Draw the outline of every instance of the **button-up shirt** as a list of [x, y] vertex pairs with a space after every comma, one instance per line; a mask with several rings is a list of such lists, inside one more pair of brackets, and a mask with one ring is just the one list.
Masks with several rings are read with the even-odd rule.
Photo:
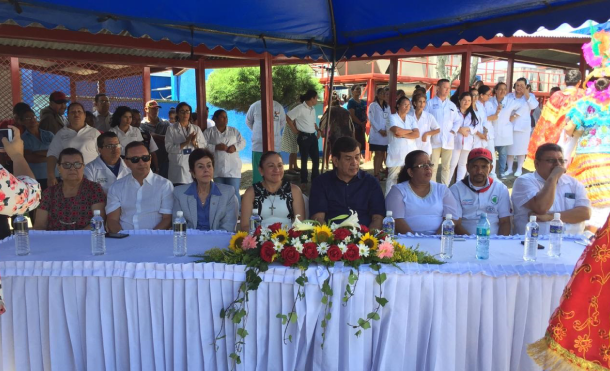
[[[263, 152], [262, 133], [262, 120], [261, 101], [259, 100], [250, 106], [246, 115], [246, 124], [252, 131], [252, 151], [259, 152]], [[281, 104], [273, 100], [273, 113], [274, 145], [276, 153], [281, 151], [282, 131], [286, 124], [286, 115]], [[211, 127], [208, 124], [208, 129]]]
[[131, 174], [131, 170], [126, 165], [123, 160], [119, 158], [118, 165], [119, 163], [118, 176], [113, 172], [100, 156], [85, 167], [84, 174], [85, 178], [101, 185], [105, 193], [108, 193], [109, 188], [115, 181]]
[[104, 116], [100, 115], [98, 111], [94, 111], [96, 112], [93, 112], [94, 118], [94, 124], [95, 128], [103, 132], [109, 131], [111, 127], [112, 113], [109, 112], [106, 116]]
[[286, 114], [290, 119], [296, 122], [296, 126], [298, 131], [311, 134], [316, 132], [315, 124], [317, 118], [314, 106], [310, 107], [305, 101], [295, 107]]
[[337, 170], [327, 172], [319, 176], [313, 181], [310, 195], [309, 210], [311, 216], [321, 212], [325, 213], [325, 219], [329, 220], [337, 216], [345, 214], [350, 214], [350, 209], [358, 213], [359, 223], [369, 227], [372, 220], [373, 215], [380, 215], [385, 216], [386, 211], [385, 206], [384, 194], [379, 183], [374, 177], [362, 170], [347, 183], [337, 177]]
[[[23, 141], [24, 145], [24, 150], [28, 150], [33, 152], [40, 151], [48, 150], [51, 142], [52, 142], [54, 135], [52, 132], [40, 129], [39, 128], [40, 139], [26, 130], [23, 133], [21, 137]], [[47, 179], [46, 162], [37, 163], [33, 163], [27, 162], [37, 180]], [[56, 169], [56, 176], [58, 174]]]
[[[239, 132], [236, 128], [227, 126], [224, 132], [220, 132], [217, 127], [208, 128], [204, 133], [204, 138], [207, 143], [207, 147], [214, 155], [214, 177], [241, 178], [242, 161], [241, 163], [239, 152], [245, 148], [246, 143]], [[225, 151], [220, 151], [215, 149], [217, 144], [224, 144], [228, 147], [235, 146], [236, 151], [232, 153]]]
[[144, 180], [142, 185], [131, 175], [122, 178], [116, 181], [110, 188], [108, 192], [108, 198], [106, 208], [106, 213], [108, 214], [120, 208], [121, 209], [120, 224], [123, 230], [153, 229], [159, 224], [162, 219], [162, 214], [172, 214], [173, 202], [173, 187], [170, 181], [150, 171]]
[[432, 136], [431, 140], [432, 148], [454, 149], [454, 134], [451, 133], [452, 129], [454, 133], [455, 133], [459, 127], [454, 124], [458, 110], [455, 104], [448, 98], [443, 101], [437, 96], [428, 101], [426, 106], [425, 111], [431, 114], [436, 120], [440, 129], [440, 133]]
[[52, 156], [58, 159], [61, 151], [66, 148], [74, 148], [80, 151], [83, 155], [83, 159], [85, 164], [92, 162], [98, 156], [97, 141], [97, 137], [101, 134], [98, 130], [92, 127], [86, 125], [77, 132], [70, 127], [66, 127], [58, 131], [51, 142], [47, 154], [48, 157]]
[[212, 195], [223, 196], [219, 189], [217, 185], [213, 182], [211, 182], [211, 188], [204, 205], [199, 197], [197, 190], [197, 182], [192, 182], [188, 189], [183, 193], [194, 197], [197, 203], [197, 223], [196, 228], [200, 230], [210, 230], [210, 201]]
[[[524, 205], [535, 196], [543, 187], [546, 181], [536, 172], [523, 175], [516, 179], [513, 186], [512, 195], [512, 199], [514, 210], [514, 232], [521, 235], [525, 233], [525, 227], [529, 220], [529, 213], [532, 211]], [[590, 202], [587, 196], [584, 186], [576, 179], [570, 176], [564, 174], [560, 178], [557, 184], [554, 198], [554, 202], [548, 213], [558, 213], [582, 206], [590, 207]], [[584, 222], [576, 224], [571, 224], [565, 223], [565, 233], [570, 234], [581, 234], [584, 230]], [[549, 222], [538, 222], [540, 227], [539, 234], [549, 234]]]
[[[116, 127], [112, 127], [109, 131], [116, 133], [118, 138], [121, 145], [121, 155], [124, 156], [125, 154], [125, 148], [128, 144], [132, 142], [137, 141], [144, 142], [140, 129], [130, 126], [126, 133], [117, 126]], [[158, 150], [158, 148], [154, 140], [151, 140], [148, 147], [150, 154]]]
[[433, 131], [440, 128], [436, 120], [432, 115], [425, 111], [422, 112], [420, 118], [418, 119], [414, 111], [409, 113], [409, 116], [413, 118], [417, 124], [420, 133], [420, 137], [416, 139], [417, 148], [424, 151], [430, 155], [432, 154], [432, 149], [431, 138], [429, 135], [424, 143], [422, 140], [423, 136], [426, 132]]

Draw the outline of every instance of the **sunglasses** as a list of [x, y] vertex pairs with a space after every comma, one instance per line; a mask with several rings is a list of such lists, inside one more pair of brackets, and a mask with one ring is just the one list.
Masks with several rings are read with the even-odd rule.
[[73, 166], [75, 169], [79, 169], [83, 167], [84, 165], [83, 163], [79, 162], [70, 163], [68, 162], [64, 162], [60, 164], [64, 169], [71, 169]]
[[428, 169], [433, 168], [435, 165], [431, 163], [425, 163], [423, 164], [422, 164], [414, 166], [412, 167], [414, 168], [423, 169], [421, 168]]
[[143, 156], [138, 156], [130, 157], [126, 157], [125, 160], [128, 160], [135, 164], [139, 162], [141, 160], [144, 162], [149, 162], [151, 158], [151, 155], [145, 155]]

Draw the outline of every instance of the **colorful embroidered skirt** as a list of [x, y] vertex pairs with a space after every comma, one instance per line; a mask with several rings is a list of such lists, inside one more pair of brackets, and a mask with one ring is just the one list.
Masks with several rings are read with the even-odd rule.
[[580, 183], [584, 185], [592, 207], [597, 208], [601, 208], [610, 207], [610, 154], [603, 153], [597, 154], [577, 154], [573, 159], [567, 171], [568, 175], [575, 177]]

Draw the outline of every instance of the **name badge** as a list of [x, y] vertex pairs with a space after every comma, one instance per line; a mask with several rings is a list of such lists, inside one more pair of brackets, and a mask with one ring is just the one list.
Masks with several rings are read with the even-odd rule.
[[383, 118], [386, 119], [388, 119], [389, 115], [388, 116], [388, 112], [384, 112], [383, 114]]
[[185, 155], [190, 155], [192, 153], [192, 149], [190, 148], [186, 148], [182, 150], [182, 153]]
[[433, 104], [432, 108], [434, 109], [438, 109], [439, 108], [439, 104]]
[[576, 197], [575, 198], [575, 193], [565, 193], [565, 197], [569, 199], [575, 199]]

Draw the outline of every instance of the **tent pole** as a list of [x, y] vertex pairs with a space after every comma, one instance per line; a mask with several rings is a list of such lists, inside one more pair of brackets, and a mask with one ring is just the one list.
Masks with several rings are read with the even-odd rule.
[[322, 172], [324, 172], [327, 167], [325, 166], [328, 161], [328, 153], [330, 144], [329, 139], [331, 120], [332, 97], [334, 82], [334, 76], [336, 64], [336, 50], [333, 49], [330, 76], [328, 91], [327, 103], [326, 120], [327, 123], [323, 143], [324, 143], [323, 150]]
[[265, 51], [264, 56], [260, 61], [261, 100], [262, 125], [263, 145], [263, 152], [271, 151], [275, 151], [274, 136], [274, 124], [273, 101], [272, 70], [272, 55]]

